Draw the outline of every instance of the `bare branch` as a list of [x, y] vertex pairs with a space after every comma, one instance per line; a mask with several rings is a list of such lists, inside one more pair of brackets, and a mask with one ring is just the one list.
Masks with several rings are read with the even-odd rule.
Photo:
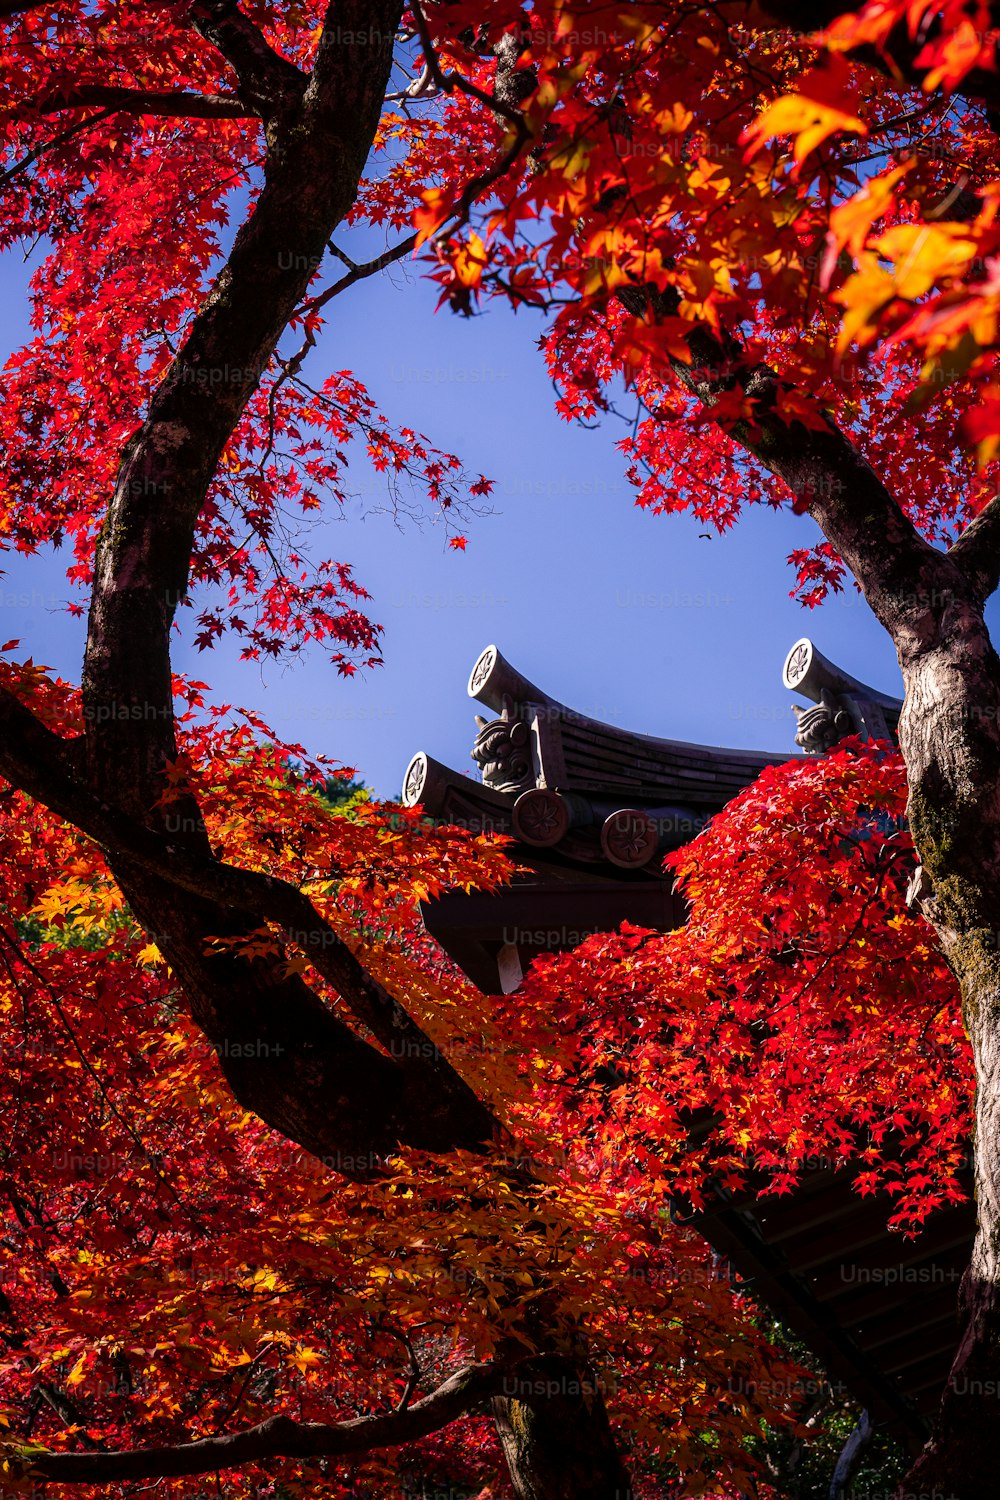
[[315, 313], [350, 286], [379, 272], [412, 252], [416, 246], [417, 235], [413, 233], [380, 255], [365, 263], [353, 263], [338, 247], [330, 245], [331, 251], [349, 267], [348, 272], [329, 288], [308, 301], [304, 309], [305, 315]]
[[410, 99], [429, 99], [435, 97], [441, 92], [435, 82], [431, 66], [425, 63], [420, 75], [411, 81], [405, 89], [392, 91], [386, 95], [386, 102], [394, 102]]
[[526, 134], [526, 129], [522, 115], [517, 109], [496, 94], [489, 95], [455, 70], [445, 71], [442, 67], [433, 42], [422, 7], [417, 0], [412, 0], [411, 9], [416, 21], [427, 68], [431, 79], [439, 91], [450, 93], [457, 89], [488, 107], [491, 111], [507, 120], [520, 133], [522, 141]]

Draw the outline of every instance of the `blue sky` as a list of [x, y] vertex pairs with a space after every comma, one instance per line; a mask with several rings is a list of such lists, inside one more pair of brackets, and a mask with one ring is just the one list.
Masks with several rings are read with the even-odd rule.
[[[211, 683], [213, 702], [234, 701], [259, 711], [285, 736], [355, 767], [381, 796], [395, 797], [409, 757], [420, 748], [462, 770], [469, 768], [475, 707], [464, 693], [474, 657], [490, 641], [547, 692], [593, 717], [647, 733], [720, 745], [792, 750], [794, 721], [779, 675], [786, 650], [803, 633], [846, 669], [891, 693], [900, 687], [894, 650], [862, 600], [852, 591], [811, 612], [789, 599], [788, 551], [815, 538], [811, 521], [784, 513], [753, 513], [724, 538], [702, 539], [703, 525], [685, 516], [653, 517], [635, 508], [615, 443], [622, 431], [614, 421], [593, 432], [568, 426], [555, 415], [553, 393], [535, 344], [543, 325], [536, 314], [492, 309], [470, 320], [435, 312], [436, 289], [416, 266], [405, 265], [355, 287], [333, 304], [330, 323], [306, 371], [315, 379], [347, 367], [365, 381], [389, 419], [414, 426], [496, 482], [490, 516], [469, 521], [467, 552], [448, 550], [443, 526], [400, 521], [377, 511], [387, 500], [380, 483], [361, 465], [354, 478], [361, 500], [328, 525], [309, 551], [347, 561], [374, 598], [369, 612], [384, 626], [384, 667], [345, 681], [319, 649], [288, 667], [241, 662], [229, 644], [202, 654], [178, 639], [174, 665]], [[59, 553], [30, 559], [5, 558], [0, 588], [0, 638], [20, 637], [23, 652], [79, 680], [83, 628], [59, 607], [67, 594]], [[26, 331], [26, 271], [18, 254], [0, 257], [0, 345], [5, 355]]]

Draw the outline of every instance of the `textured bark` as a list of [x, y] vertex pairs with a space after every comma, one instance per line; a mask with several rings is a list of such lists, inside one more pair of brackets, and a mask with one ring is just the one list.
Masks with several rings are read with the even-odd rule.
[[961, 1339], [930, 1442], [908, 1478], [903, 1492], [939, 1493], [955, 1500], [985, 1500], [998, 1494], [993, 1432], [1000, 1410], [1000, 846], [1000, 665], [981, 612], [986, 594], [996, 586], [999, 553], [995, 506], [948, 555], [923, 544], [896, 504], [888, 531], [873, 517], [867, 494], [857, 497], [852, 480], [812, 503], [810, 511], [850, 566], [896, 647], [906, 692], [898, 735], [909, 778], [908, 819], [918, 854], [930, 882], [921, 906], [960, 984], [966, 1028], [972, 1044], [976, 1073], [975, 1169], [977, 1228], [972, 1260], [961, 1285]]
[[[729, 429], [736, 440], [800, 499], [849, 567], [896, 647], [906, 691], [898, 734], [908, 776], [910, 828], [930, 885], [921, 906], [961, 986], [965, 1022], [973, 1047], [977, 1080], [975, 1147], [977, 1229], [973, 1258], [961, 1289], [961, 1331], [956, 1329], [957, 1354], [930, 1443], [908, 1477], [902, 1494], [940, 1494], [954, 1500], [994, 1500], [998, 1490], [993, 1433], [1000, 1409], [1000, 663], [983, 619], [983, 604], [1000, 580], [1000, 501], [995, 500], [946, 554], [922, 540], [896, 500], [845, 435], [826, 417], [812, 427], [785, 422], [775, 414], [780, 378], [766, 366], [747, 367], [737, 346], [701, 330], [690, 335], [691, 363], [676, 362], [674, 371], [710, 412], [721, 393], [739, 386], [754, 404], [754, 418]], [[637, 288], [619, 294], [632, 315], [656, 318], [675, 311], [675, 294]]]
[[[195, 526], [222, 454], [332, 236], [355, 198], [382, 108], [402, 0], [340, 0], [331, 6], [314, 68], [308, 77], [272, 50], [253, 22], [227, 1], [193, 6], [193, 25], [225, 56], [236, 82], [225, 102], [120, 95], [107, 102], [123, 106], [259, 116], [267, 145], [263, 190], [124, 455], [97, 549], [83, 682], [85, 735], [81, 744], [54, 736], [11, 694], [0, 693], [0, 774], [98, 840], [128, 901], [170, 964], [235, 1096], [261, 1119], [347, 1177], [371, 1179], [400, 1143], [436, 1151], [481, 1148], [498, 1129], [491, 1113], [294, 888], [215, 859], [194, 796], [171, 802], [171, 831], [158, 804], [167, 763], [176, 756], [169, 645], [174, 612], [186, 590]], [[326, 1427], [277, 1420], [246, 1432], [153, 1452], [49, 1455], [44, 1472], [54, 1482], [95, 1482], [203, 1472], [265, 1456], [345, 1454], [410, 1440], [444, 1425], [498, 1389], [498, 1367], [510, 1374], [515, 1361], [462, 1373], [407, 1411]], [[628, 1492], [601, 1395], [559, 1355], [547, 1354], [520, 1370], [517, 1398], [501, 1395], [497, 1420], [518, 1437], [509, 1449], [517, 1492], [527, 1500], [624, 1500]], [[245, 959], [210, 947], [210, 938], [248, 938], [264, 920], [282, 925], [341, 996], [364, 1030], [357, 1033], [276, 958]], [[386, 1044], [401, 1032], [418, 1043], [390, 1057], [367, 1038]]]
[[450, 1377], [439, 1388], [404, 1409], [334, 1423], [300, 1422], [286, 1416], [276, 1416], [242, 1431], [159, 1448], [117, 1451], [63, 1452], [40, 1455], [32, 1460], [32, 1478], [50, 1483], [119, 1483], [155, 1478], [212, 1474], [238, 1466], [284, 1457], [300, 1458], [343, 1457], [414, 1441], [441, 1429], [487, 1399], [510, 1375], [494, 1362], [470, 1366]]
[[828, 1500], [849, 1500], [852, 1482], [860, 1467], [875, 1430], [867, 1411], [863, 1411], [858, 1422], [848, 1438], [840, 1454], [831, 1479]]
[[917, 1491], [938, 1489], [961, 1500], [985, 1500], [998, 1494], [994, 1434], [1000, 1406], [1000, 943], [1000, 664], [983, 623], [951, 609], [927, 646], [901, 658], [908, 692], [900, 731], [909, 774], [911, 827], [932, 889], [922, 905], [962, 986], [964, 1021], [973, 1046], [976, 1069], [975, 1169], [977, 1230], [972, 1259], [960, 1289], [961, 1337], [932, 1439], [907, 1481]]
[[518, 1500], [632, 1500], [633, 1489], [615, 1448], [600, 1386], [594, 1372], [585, 1364], [566, 1359], [549, 1367], [543, 1374], [515, 1372], [505, 1379], [501, 1393], [492, 1403], [501, 1444]]
[[[448, 1378], [435, 1390], [406, 1408], [334, 1423], [300, 1422], [281, 1414], [245, 1430], [158, 1448], [129, 1450], [45, 1453], [32, 1457], [32, 1479], [57, 1484], [104, 1484], [215, 1473], [250, 1463], [283, 1458], [346, 1457], [411, 1442], [435, 1432], [478, 1407], [501, 1390], [546, 1391], [566, 1384], [566, 1367], [557, 1357], [525, 1357], [507, 1366], [494, 1362], [469, 1366]], [[543, 1488], [532, 1477], [530, 1489], [519, 1484], [521, 1473], [538, 1473], [532, 1451], [540, 1445], [533, 1432], [541, 1425], [530, 1406], [517, 1405], [516, 1433], [509, 1447], [504, 1424], [500, 1427], [519, 1497], [535, 1500], [632, 1500], [624, 1475], [618, 1471], [622, 1486], [611, 1488], [600, 1482], [613, 1448], [602, 1405], [595, 1408], [588, 1442], [581, 1449], [571, 1401], [554, 1405], [540, 1441], [548, 1441], [551, 1462]], [[497, 1403], [505, 1412], [513, 1403], [497, 1397]]]
[[[219, 459], [338, 223], [353, 204], [380, 114], [401, 6], [393, 0], [371, 5], [338, 4], [329, 37], [309, 78], [274, 53], [239, 12], [205, 10], [197, 25], [232, 64], [241, 98], [266, 120], [265, 188], [124, 456], [98, 548], [83, 683], [88, 779], [91, 792], [153, 828], [164, 826], [156, 809], [166, 763], [176, 755], [168, 639], [177, 603], [186, 591], [194, 528]], [[370, 1176], [401, 1141], [431, 1149], [478, 1146], [493, 1133], [490, 1115], [431, 1047], [419, 1048], [405, 1069], [356, 1035], [277, 959], [246, 960], [209, 950], [208, 937], [248, 937], [260, 921], [239, 906], [177, 889], [160, 868], [137, 864], [113, 842], [106, 845], [112, 868], [128, 900], [182, 981], [195, 1020], [216, 1047], [221, 1066], [238, 1100], [295, 1141], [353, 1176]], [[172, 840], [207, 859], [211, 853], [197, 806], [189, 799], [170, 808], [183, 828]]]

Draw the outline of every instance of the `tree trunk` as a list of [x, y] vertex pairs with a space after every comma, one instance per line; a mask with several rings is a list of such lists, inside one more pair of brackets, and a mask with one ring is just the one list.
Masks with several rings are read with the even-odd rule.
[[957, 1500], [994, 1500], [1000, 1489], [994, 1434], [1000, 1411], [1000, 933], [1000, 665], [980, 614], [963, 604], [947, 603], [929, 650], [905, 638], [900, 653], [908, 692], [899, 731], [910, 783], [909, 820], [919, 855], [930, 880], [929, 895], [921, 902], [961, 986], [964, 1020], [972, 1044], [976, 1073], [975, 1166], [977, 1229], [972, 1259], [960, 1288], [960, 1342], [930, 1441], [906, 1479], [903, 1492], [938, 1494]]
[[[699, 329], [686, 336], [692, 360], [673, 362], [677, 376], [711, 413], [721, 395], [738, 387], [751, 402], [755, 417], [725, 429], [796, 495], [851, 570], [871, 608], [895, 644], [907, 691], [898, 733], [909, 783], [908, 817], [916, 848], [930, 882], [921, 906], [961, 987], [965, 1022], [972, 1043], [977, 1081], [975, 1148], [977, 1231], [973, 1260], [962, 1288], [962, 1340], [931, 1440], [904, 1484], [904, 1495], [940, 1496], [944, 1500], [992, 1500], [1000, 1491], [992, 1431], [1000, 1411], [1000, 817], [1000, 664], [983, 619], [984, 602], [1000, 585], [1000, 497], [993, 500], [946, 553], [926, 542], [869, 463], [827, 414], [810, 427], [774, 415], [782, 382], [767, 365], [745, 366], [738, 342]], [[642, 288], [621, 290], [619, 298], [633, 316], [657, 319], [676, 313], [676, 292]]]
[[[324, 34], [308, 79], [270, 49], [241, 11], [225, 5], [207, 11], [198, 28], [226, 57], [266, 124], [265, 186], [125, 452], [97, 550], [83, 683], [89, 791], [159, 834], [168, 829], [160, 800], [165, 765], [177, 757], [170, 665], [170, 638], [176, 609], [187, 588], [194, 531], [219, 459], [326, 251], [332, 232], [351, 210], [377, 127], [391, 69], [402, 0], [345, 0], [328, 8]], [[401, 1142], [427, 1150], [476, 1149], [491, 1138], [491, 1113], [440, 1059], [402, 1063], [377, 1051], [276, 958], [245, 959], [211, 949], [209, 938], [244, 936], [260, 924], [247, 911], [175, 888], [165, 873], [110, 853], [116, 879], [184, 987], [192, 1017], [212, 1044], [235, 1097], [272, 1127], [348, 1177], [371, 1178]], [[568, 1363], [566, 1372], [498, 1403], [498, 1420], [517, 1492], [524, 1500], [626, 1500], [629, 1492], [601, 1395]], [[173, 801], [173, 846], [210, 863], [212, 851], [195, 799]], [[237, 374], [206, 386], [201, 376], [215, 369]]]
[[604, 1402], [600, 1382], [592, 1368], [578, 1365], [568, 1358], [537, 1380], [512, 1376], [501, 1395], [492, 1401], [497, 1430], [518, 1500], [633, 1500], [631, 1481], [617, 1453]]
[[[963, 1277], [959, 1297], [961, 1335], [931, 1439], [908, 1476], [904, 1490], [940, 1494], [956, 1500], [994, 1500], [1000, 1490], [995, 1434], [1000, 1413], [1000, 962], [983, 948], [977, 955], [975, 969], [962, 976], [965, 1017], [975, 1054], [977, 1086], [975, 1138], [975, 1178], [977, 1205], [977, 1228], [971, 1264]], [[969, 947], [980, 949], [980, 941], [968, 939]]]

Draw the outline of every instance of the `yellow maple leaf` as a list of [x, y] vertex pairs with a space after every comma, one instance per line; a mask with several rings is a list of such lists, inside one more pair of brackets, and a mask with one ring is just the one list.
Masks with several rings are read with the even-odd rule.
[[478, 286], [488, 259], [484, 242], [478, 234], [474, 232], [470, 235], [467, 243], [459, 248], [454, 257], [453, 263], [456, 275], [461, 284], [469, 287]]
[[977, 241], [962, 223], [943, 223], [938, 225], [918, 224], [897, 225], [885, 232], [876, 242], [879, 253], [886, 259], [895, 263], [894, 278], [896, 294], [912, 301], [925, 295], [938, 280], [962, 275], [977, 254]]
[[863, 348], [877, 335], [879, 314], [892, 302], [896, 291], [892, 276], [878, 264], [877, 257], [871, 252], [862, 252], [860, 267], [834, 295], [834, 300], [842, 305], [845, 309], [837, 344], [838, 352], [843, 353], [856, 341]]
[[801, 77], [796, 91], [780, 97], [764, 108], [743, 135], [747, 158], [751, 156], [769, 140], [781, 136], [794, 137], [793, 156], [795, 177], [808, 156], [832, 134], [841, 130], [863, 136], [869, 132], [861, 117], [844, 106], [848, 101], [847, 91], [850, 80], [850, 66], [842, 54], [824, 53], [817, 64]]
[[897, 184], [910, 171], [915, 159], [911, 159], [900, 166], [874, 177], [856, 194], [832, 210], [830, 217], [830, 237], [837, 250], [847, 248], [856, 259], [864, 247], [873, 224], [883, 215], [890, 204]]
[[312, 1367], [322, 1362], [323, 1356], [316, 1350], [308, 1347], [298, 1346], [295, 1351], [287, 1356], [287, 1362], [304, 1374], [308, 1374]]

